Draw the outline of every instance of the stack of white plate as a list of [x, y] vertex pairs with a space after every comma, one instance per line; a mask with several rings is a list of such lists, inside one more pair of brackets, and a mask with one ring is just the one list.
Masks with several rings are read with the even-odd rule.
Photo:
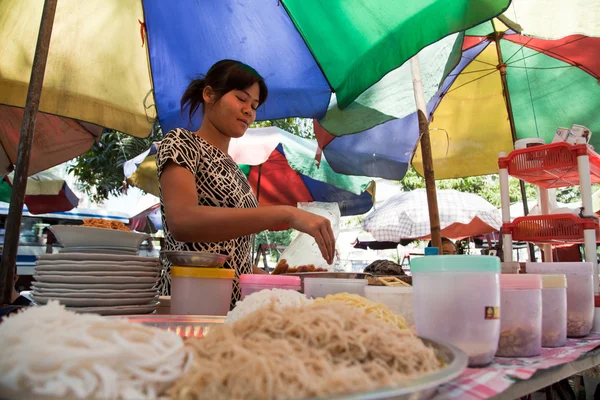
[[81, 253], [42, 254], [36, 264], [31, 296], [36, 303], [44, 304], [51, 300], [57, 300], [68, 308], [80, 312], [90, 312], [106, 315], [119, 315], [153, 313], [159, 305], [156, 286], [159, 275], [159, 263], [157, 258], [137, 256]]
[[159, 304], [157, 286], [160, 272], [158, 258], [137, 256], [137, 252], [140, 245], [149, 235], [132, 232], [93, 227], [60, 225], [50, 227], [58, 240], [64, 247], [59, 254], [45, 254], [40, 256], [36, 264], [31, 296], [36, 303], [44, 304], [51, 300], [57, 300], [68, 308], [80, 312], [90, 312], [106, 315], [142, 314], [155, 312]]

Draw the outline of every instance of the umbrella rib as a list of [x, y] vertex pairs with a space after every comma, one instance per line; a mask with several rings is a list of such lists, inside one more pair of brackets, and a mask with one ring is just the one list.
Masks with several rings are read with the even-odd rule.
[[519, 66], [515, 66], [511, 65], [508, 67], [513, 68], [517, 68], [531, 70], [545, 70], [560, 69], [578, 67], [575, 65], [558, 66], [554, 67], [533, 67]]
[[466, 59], [472, 62], [474, 61], [477, 62], [488, 65], [494, 68], [496, 68], [496, 65], [480, 60], [476, 58], [472, 58], [466, 57], [463, 55], [461, 57]]
[[520, 46], [508, 59], [502, 61], [506, 64], [508, 64], [511, 59], [515, 56], [526, 46], [530, 43], [533, 38], [529, 38], [529, 40], [525, 43]]
[[495, 66], [492, 66], [492, 68], [490, 68], [478, 70], [466, 72], [461, 72], [454, 74], [450, 74], [447, 76], [454, 76], [470, 74], [475, 73], [482, 72], [486, 72], [494, 70], [495, 72], [496, 68]]
[[[558, 56], [560, 56], [552, 51], [560, 47], [568, 45], [584, 39], [588, 37], [584, 36], [565, 43], [560, 44], [545, 50], [543, 49], [533, 48], [533, 47], [530, 49], [537, 51], [536, 53], [528, 55], [529, 56], [523, 56], [523, 58], [514, 61], [510, 64], [516, 63], [520, 61], [524, 61], [525, 59], [533, 57], [538, 55], [548, 53]], [[522, 50], [523, 46], [522, 47], [518, 50]]]
[[447, 94], [453, 91], [457, 90], [462, 87], [469, 84], [481, 79], [482, 79], [498, 71], [495, 68], [494, 70], [484, 75], [474, 79], [461, 85], [460, 85], [457, 87], [447, 91], [446, 94]]

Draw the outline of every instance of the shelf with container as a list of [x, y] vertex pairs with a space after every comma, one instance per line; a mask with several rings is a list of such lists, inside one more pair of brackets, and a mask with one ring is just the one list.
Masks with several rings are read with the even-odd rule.
[[[596, 244], [600, 236], [600, 227], [593, 213], [591, 183], [600, 183], [600, 156], [584, 142], [575, 144], [561, 142], [544, 145], [539, 145], [513, 151], [509, 154], [501, 153], [498, 162], [499, 166], [503, 227], [504, 262], [512, 262], [512, 240], [533, 242], [541, 245], [546, 261], [552, 261], [552, 245], [560, 243], [583, 243], [585, 247], [585, 260], [594, 264], [594, 279], [595, 295], [599, 294], [598, 272]], [[520, 217], [510, 221], [509, 175], [538, 186], [541, 215]], [[579, 216], [572, 214], [549, 214], [548, 189], [580, 185], [582, 210]]]

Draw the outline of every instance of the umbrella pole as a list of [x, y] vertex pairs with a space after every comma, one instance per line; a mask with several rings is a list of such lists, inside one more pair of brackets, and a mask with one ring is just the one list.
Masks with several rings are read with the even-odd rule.
[[[498, 69], [500, 74], [503, 90], [503, 97], [504, 97], [507, 110], [513, 143], [515, 143], [517, 139], [516, 134], [516, 129], [509, 92], [508, 84], [506, 74], [507, 76], [506, 64], [504, 63], [500, 44], [500, 39], [503, 35], [503, 33], [495, 31], [493, 35], [493, 38], [495, 42], [498, 59]], [[526, 217], [529, 213], [528, 205], [525, 182], [519, 179], [520, 190], [523, 206], [524, 214]], [[535, 252], [533, 243], [529, 243], [529, 257], [532, 262], [536, 261], [535, 256]], [[494, 27], [496, 26], [492, 23]]]
[[53, 24], [58, 0], [45, 0], [43, 9], [38, 37], [35, 51], [21, 129], [10, 205], [6, 223], [6, 230], [2, 258], [0, 266], [0, 304], [10, 304], [12, 295], [14, 275], [16, 271], [16, 262], [22, 213], [26, 187], [31, 150], [45, 71]]
[[411, 60], [411, 67], [415, 101], [417, 110], [419, 125], [420, 140], [423, 163], [424, 176], [426, 185], [430, 223], [432, 246], [441, 250], [442, 245], [441, 238], [439, 213], [431, 147], [428, 118], [426, 116], [426, 106], [419, 62], [417, 54]]

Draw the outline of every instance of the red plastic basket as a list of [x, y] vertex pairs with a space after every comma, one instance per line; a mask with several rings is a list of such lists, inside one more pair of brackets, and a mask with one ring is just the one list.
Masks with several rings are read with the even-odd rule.
[[508, 234], [512, 234], [513, 240], [534, 242], [539, 243], [558, 243], [567, 241], [577, 243], [583, 243], [584, 234], [584, 230], [591, 229], [595, 229], [597, 238], [600, 238], [600, 230], [597, 218], [581, 218], [572, 214], [554, 214], [552, 215], [546, 215], [523, 217], [518, 217], [511, 223], [507, 223], [503, 225], [503, 231]]
[[586, 144], [574, 145], [563, 142], [531, 147], [511, 152], [508, 156], [499, 159], [499, 167], [508, 169], [509, 175], [544, 188], [555, 188], [579, 185], [579, 179], [577, 157], [581, 155], [588, 155], [590, 163], [591, 177], [592, 183], [600, 183], [600, 156], [589, 148]]

